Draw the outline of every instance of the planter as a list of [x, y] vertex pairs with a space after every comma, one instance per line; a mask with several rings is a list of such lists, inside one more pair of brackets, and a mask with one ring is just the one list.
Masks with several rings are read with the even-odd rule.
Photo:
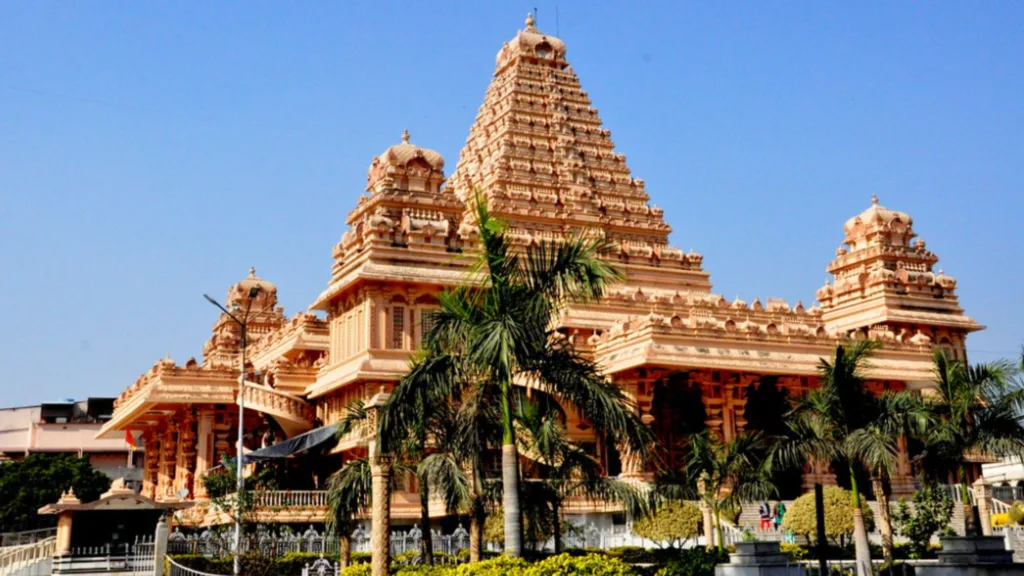
[[779, 542], [743, 542], [735, 544], [735, 553], [731, 554], [729, 563], [716, 566], [715, 571], [716, 576], [805, 576], [806, 573], [802, 565], [790, 562], [787, 556], [781, 553]]
[[1004, 538], [996, 536], [967, 536], [965, 537], [940, 537], [942, 550], [937, 553], [938, 562], [934, 564], [921, 564], [916, 567], [916, 576], [1024, 576], [1024, 564], [1013, 564], [1012, 552], [1005, 549]]

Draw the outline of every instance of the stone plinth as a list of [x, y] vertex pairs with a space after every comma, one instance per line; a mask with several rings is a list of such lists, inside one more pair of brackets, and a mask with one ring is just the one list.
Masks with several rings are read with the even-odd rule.
[[806, 572], [802, 565], [791, 563], [787, 556], [781, 553], [779, 542], [744, 542], [735, 544], [736, 552], [730, 555], [730, 563], [716, 566], [715, 571], [716, 576], [805, 576]]
[[975, 537], [948, 537], [940, 538], [942, 549], [938, 554], [938, 563], [915, 566], [916, 576], [981, 576], [1024, 575], [1024, 564], [1013, 564], [1012, 552], [1005, 549], [1004, 539], [1000, 537], [977, 536]]

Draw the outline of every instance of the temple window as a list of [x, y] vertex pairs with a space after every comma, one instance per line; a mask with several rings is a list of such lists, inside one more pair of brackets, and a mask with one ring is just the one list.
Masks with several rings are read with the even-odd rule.
[[419, 313], [420, 317], [419, 344], [422, 345], [426, 335], [428, 333], [435, 323], [435, 317], [438, 312], [438, 309], [421, 309]]
[[405, 310], [405, 306], [393, 306], [392, 310], [391, 333], [390, 348], [395, 349], [399, 349], [403, 348], [403, 342]]

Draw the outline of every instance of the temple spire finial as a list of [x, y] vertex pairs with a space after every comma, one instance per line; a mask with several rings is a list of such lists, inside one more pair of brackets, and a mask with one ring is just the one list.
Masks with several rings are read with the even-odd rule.
[[878, 205], [879, 201], [877, 194], [873, 194], [871, 198], [872, 205]]
[[410, 140], [409, 130], [405, 129], [403, 131], [402, 138], [402, 142], [408, 144]]
[[525, 22], [527, 29], [535, 29], [535, 18], [533, 13], [529, 12], [526, 18]]
[[249, 270], [249, 277], [255, 277], [255, 269], [252, 265]]

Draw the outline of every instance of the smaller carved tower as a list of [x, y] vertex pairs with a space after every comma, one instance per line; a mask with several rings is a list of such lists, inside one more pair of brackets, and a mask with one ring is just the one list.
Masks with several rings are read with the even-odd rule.
[[896, 340], [918, 344], [933, 344], [941, 346], [956, 359], [965, 360], [966, 334], [983, 328], [965, 314], [958, 302], [955, 279], [933, 269], [939, 259], [914, 232], [912, 219], [908, 214], [888, 209], [880, 205], [875, 195], [869, 208], [844, 224], [845, 239], [827, 269], [834, 278], [817, 291], [817, 298], [822, 306], [824, 320], [828, 329], [854, 335], [877, 335], [883, 342]]

